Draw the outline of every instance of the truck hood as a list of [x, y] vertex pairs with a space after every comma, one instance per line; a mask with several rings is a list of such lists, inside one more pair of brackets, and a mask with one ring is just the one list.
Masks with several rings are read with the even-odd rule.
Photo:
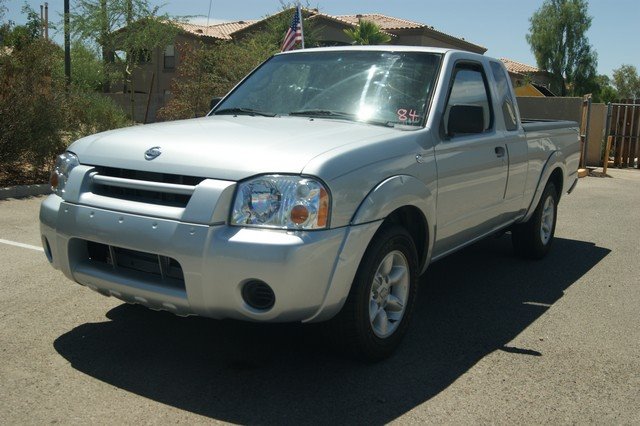
[[[77, 155], [82, 164], [203, 177], [237, 181], [257, 174], [268, 173], [282, 173], [299, 174], [313, 158], [345, 145], [365, 140], [375, 140], [399, 131], [387, 127], [337, 120], [313, 119], [297, 117], [213, 116], [202, 118], [137, 126], [100, 133], [79, 140], [70, 146], [69, 150]], [[153, 147], [160, 147], [161, 154], [153, 160], [145, 160], [145, 152]]]

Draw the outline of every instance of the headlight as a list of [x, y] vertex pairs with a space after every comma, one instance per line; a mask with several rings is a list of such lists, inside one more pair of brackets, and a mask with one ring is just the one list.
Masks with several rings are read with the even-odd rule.
[[50, 181], [52, 192], [61, 197], [62, 197], [65, 191], [66, 184], [70, 173], [72, 169], [79, 165], [79, 161], [76, 155], [69, 152], [65, 152], [57, 157], [55, 166], [50, 176]]
[[273, 175], [262, 176], [240, 183], [238, 187], [231, 217], [231, 225], [264, 227], [286, 229], [301, 229], [305, 230], [326, 228], [328, 224], [330, 200], [329, 193], [322, 183], [312, 178], [297, 176]]

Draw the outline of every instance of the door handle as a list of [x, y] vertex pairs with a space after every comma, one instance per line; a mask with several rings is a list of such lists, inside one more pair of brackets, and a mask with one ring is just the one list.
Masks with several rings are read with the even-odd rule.
[[497, 157], [500, 158], [504, 157], [506, 152], [504, 147], [500, 146], [496, 147], [495, 147], [494, 151]]

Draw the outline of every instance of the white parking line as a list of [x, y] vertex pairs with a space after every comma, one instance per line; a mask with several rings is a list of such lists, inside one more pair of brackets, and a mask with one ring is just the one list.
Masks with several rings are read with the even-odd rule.
[[1, 239], [0, 238], [0, 243], [19, 247], [38, 251], [44, 251], [42, 247], [35, 246], [27, 244], [12, 241]]

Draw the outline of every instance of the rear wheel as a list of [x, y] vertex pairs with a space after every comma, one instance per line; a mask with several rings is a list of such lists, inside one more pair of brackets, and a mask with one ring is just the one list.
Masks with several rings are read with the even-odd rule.
[[381, 229], [369, 246], [360, 265], [344, 307], [334, 320], [335, 329], [341, 337], [345, 345], [350, 348], [357, 357], [369, 360], [379, 360], [390, 356], [399, 344], [406, 331], [412, 313], [417, 290], [417, 257], [415, 245], [411, 237], [403, 227], [392, 226]]
[[558, 194], [555, 186], [553, 182], [548, 182], [534, 213], [528, 221], [514, 226], [512, 230], [512, 241], [516, 254], [523, 257], [533, 259], [542, 259], [549, 251], [554, 238], [557, 214]]

